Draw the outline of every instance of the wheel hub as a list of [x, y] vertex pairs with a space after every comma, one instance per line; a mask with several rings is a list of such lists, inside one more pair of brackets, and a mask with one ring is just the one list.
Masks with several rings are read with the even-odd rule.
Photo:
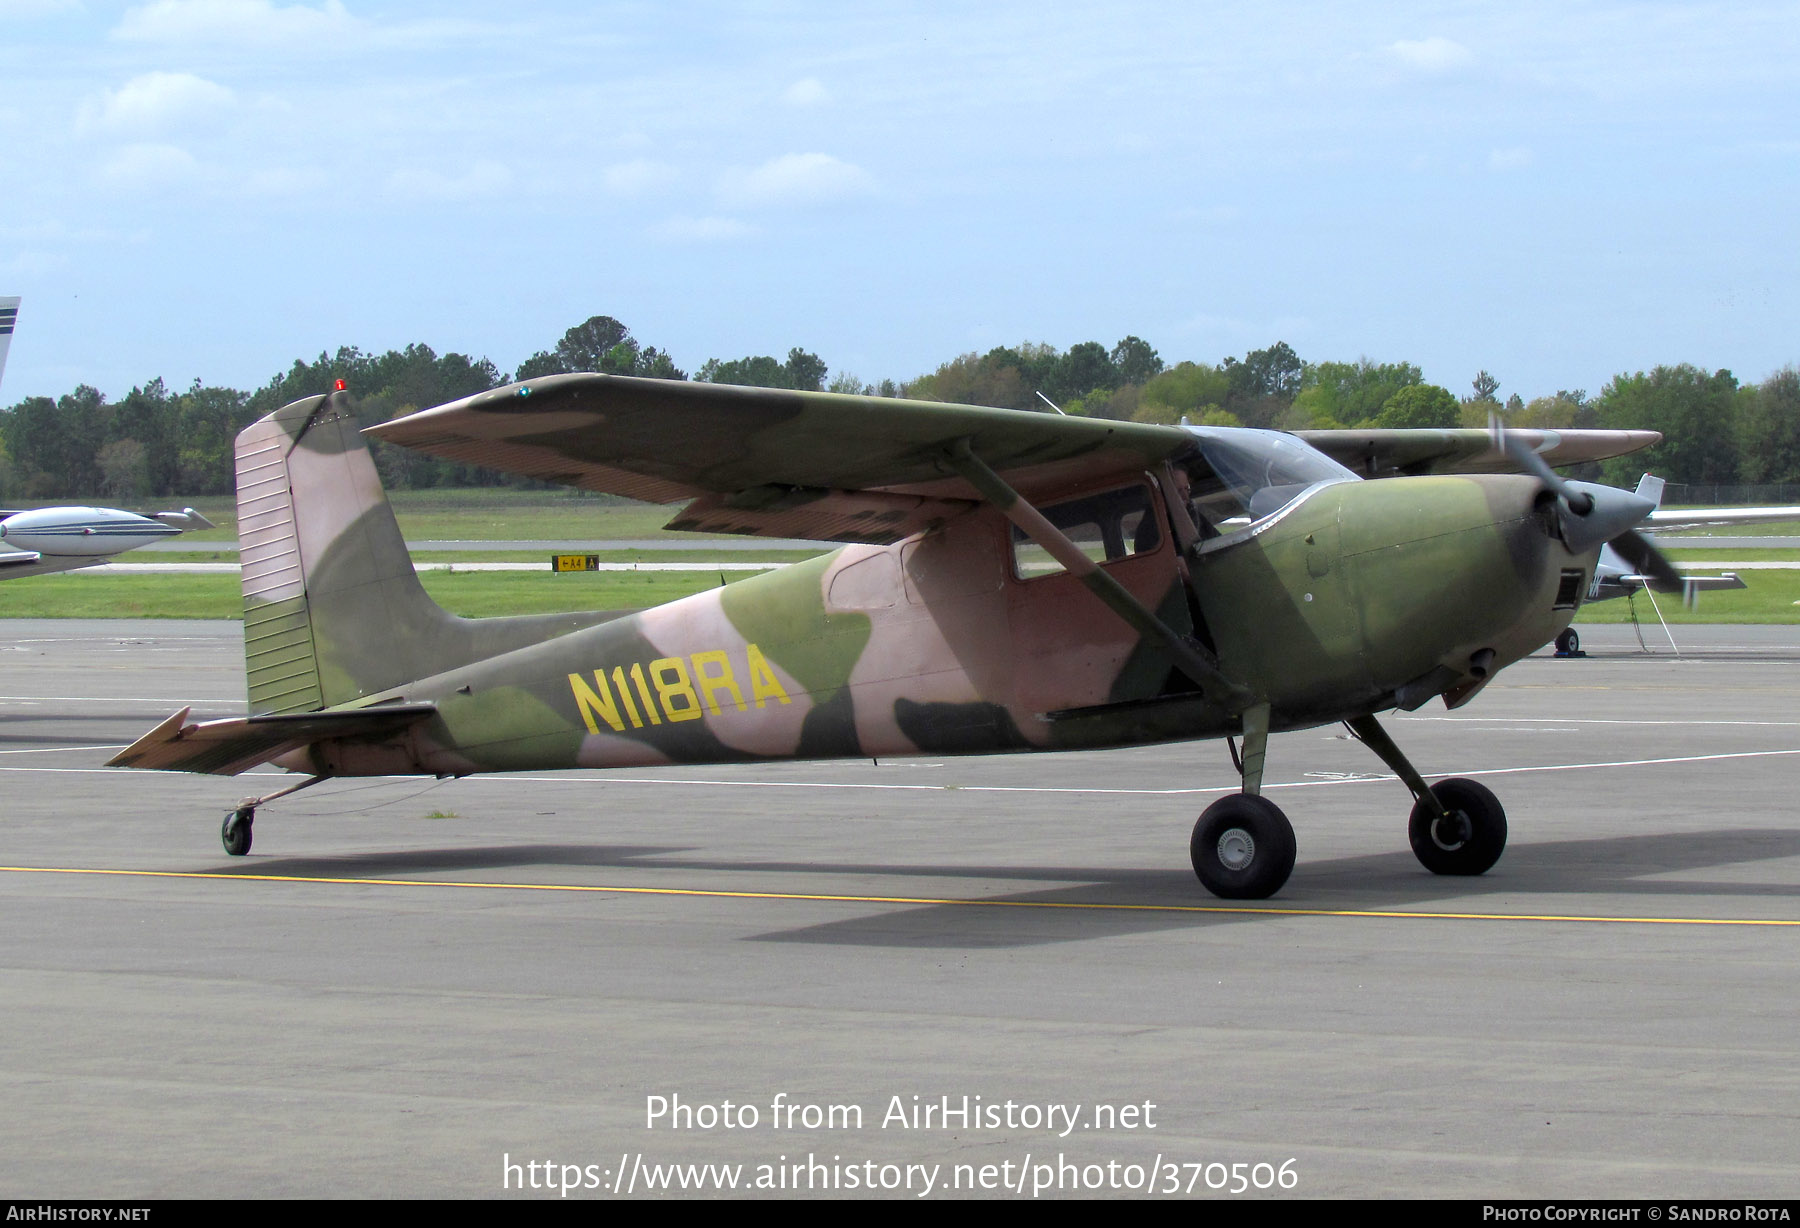
[[1224, 867], [1234, 872], [1244, 870], [1254, 860], [1256, 845], [1253, 836], [1242, 828], [1230, 828], [1221, 834], [1217, 845], [1218, 859]]
[[1432, 823], [1431, 832], [1433, 841], [1438, 847], [1447, 851], [1453, 851], [1463, 846], [1471, 838], [1473, 831], [1472, 823], [1465, 812], [1458, 810], [1450, 813]]

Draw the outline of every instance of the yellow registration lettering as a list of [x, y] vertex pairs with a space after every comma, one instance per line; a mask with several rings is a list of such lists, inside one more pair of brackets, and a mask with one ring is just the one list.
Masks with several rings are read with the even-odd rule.
[[589, 686], [580, 674], [569, 674], [568, 678], [577, 707], [589, 732], [596, 735], [600, 732], [596, 716], [601, 717], [614, 732], [622, 732], [624, 728], [611, 689], [608, 685], [605, 676], [599, 669], [592, 674], [599, 690]]
[[761, 709], [769, 698], [778, 699], [781, 704], [788, 704], [790, 700], [757, 644], [747, 644], [747, 668], [750, 679], [753, 703]]
[[670, 657], [651, 662], [647, 670], [655, 686], [664, 715], [671, 722], [699, 719], [702, 715], [701, 705], [691, 680], [686, 664], [682, 659]]
[[[708, 711], [715, 716], [722, 714], [716, 694], [722, 690], [729, 693], [737, 710], [743, 711], [747, 706], [725, 651], [715, 650], [692, 654], [695, 679], [705, 699]], [[716, 667], [709, 673], [708, 666]]]
[[622, 707], [633, 728], [642, 728], [644, 723], [634, 703], [626, 679], [623, 667], [615, 667], [611, 672], [613, 685], [616, 689], [619, 703]]
[[[634, 663], [630, 670], [630, 676], [641, 699], [645, 713], [651, 725], [659, 725], [663, 722], [659, 714], [644, 675], [644, 666], [640, 663]], [[622, 680], [619, 689], [625, 690]]]

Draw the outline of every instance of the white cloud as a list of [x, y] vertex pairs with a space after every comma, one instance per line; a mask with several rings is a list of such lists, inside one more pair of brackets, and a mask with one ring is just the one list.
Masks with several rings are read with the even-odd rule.
[[722, 195], [732, 204], [751, 207], [813, 207], [832, 204], [872, 194], [875, 187], [873, 178], [861, 168], [823, 153], [785, 154], [748, 171], [734, 171], [724, 177], [721, 186]]
[[652, 237], [665, 241], [679, 243], [711, 243], [731, 241], [747, 237], [755, 233], [754, 228], [736, 219], [717, 217], [672, 217], [651, 228]]
[[126, 12], [112, 35], [130, 41], [188, 44], [200, 42], [260, 45], [319, 43], [324, 40], [339, 39], [358, 31], [363, 23], [349, 15], [340, 0], [327, 0], [318, 8], [302, 5], [277, 6], [269, 0], [157, 0]]
[[101, 165], [99, 173], [102, 179], [113, 185], [141, 190], [154, 190], [194, 181], [199, 171], [197, 160], [184, 149], [173, 145], [158, 143], [137, 143], [121, 147]]
[[230, 89], [189, 73], [150, 72], [132, 79], [115, 91], [107, 91], [98, 99], [83, 104], [77, 116], [77, 128], [86, 131], [140, 133], [155, 132], [203, 114], [229, 107], [236, 99]]
[[1472, 64], [1474, 60], [1473, 53], [1463, 44], [1441, 36], [1434, 36], [1421, 40], [1400, 40], [1390, 45], [1389, 50], [1392, 55], [1407, 66], [1421, 72], [1433, 75], [1446, 75]]
[[1487, 162], [1491, 170], [1502, 171], [1522, 169], [1534, 162], [1534, 153], [1532, 148], [1522, 146], [1502, 149], [1495, 149], [1490, 152]]
[[817, 78], [809, 77], [792, 83], [782, 94], [783, 101], [790, 105], [803, 107], [823, 105], [831, 101], [831, 95], [824, 85]]
[[494, 194], [507, 188], [512, 183], [512, 175], [509, 169], [498, 162], [480, 161], [464, 172], [447, 174], [433, 169], [419, 167], [399, 168], [388, 175], [387, 188], [391, 194], [416, 199], [447, 201], [466, 200]]
[[637, 196], [652, 192], [674, 182], [678, 175], [674, 167], [667, 164], [645, 159], [637, 159], [604, 168], [603, 176], [607, 189], [618, 196]]

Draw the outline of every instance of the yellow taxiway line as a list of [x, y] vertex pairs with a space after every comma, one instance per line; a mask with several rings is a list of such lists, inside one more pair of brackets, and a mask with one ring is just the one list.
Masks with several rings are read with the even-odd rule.
[[185, 872], [92, 868], [0, 866], [0, 873], [100, 876], [399, 887], [560, 892], [676, 897], [872, 904], [1138, 912], [1384, 919], [1540, 922], [1657, 925], [1800, 927], [1800, 919], [1610, 916], [1563, 914], [1495, 913], [1382, 909], [1343, 909], [1234, 905], [1191, 905], [920, 897], [570, 884], [512, 883], [448, 880], [363, 878], [218, 872]]

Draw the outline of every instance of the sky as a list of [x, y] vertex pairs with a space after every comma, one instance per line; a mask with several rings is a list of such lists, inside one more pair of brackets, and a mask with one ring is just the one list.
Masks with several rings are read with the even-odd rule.
[[151, 378], [255, 388], [296, 360], [351, 344], [373, 352], [420, 342], [513, 367], [592, 314], [613, 315], [691, 372], [705, 361], [806, 349], [866, 381], [905, 380], [994, 345], [1147, 339], [1167, 361], [1215, 361], [1285, 339], [1305, 360], [1409, 361], [1461, 396], [1482, 368], [1527, 399], [1667, 362], [1730, 369], [1749, 382], [1800, 360], [1800, 7], [1788, 2], [1227, 3], [554, 3], [0, 0], [0, 294], [24, 297], [0, 404], [91, 384], [115, 399]]

